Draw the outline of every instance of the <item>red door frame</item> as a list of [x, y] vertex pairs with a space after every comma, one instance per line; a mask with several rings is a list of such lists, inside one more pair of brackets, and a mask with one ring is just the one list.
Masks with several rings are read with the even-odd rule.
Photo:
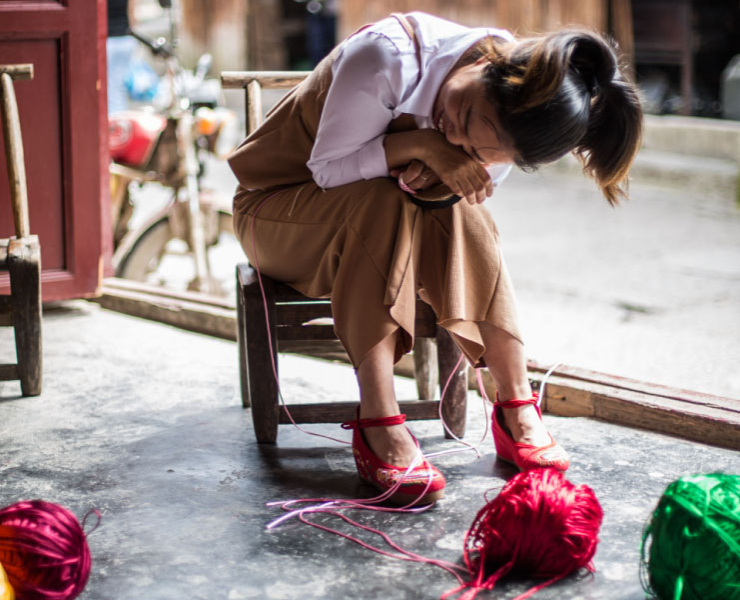
[[[29, 203], [31, 231], [40, 235], [42, 252], [42, 292], [45, 301], [92, 296], [98, 293], [103, 273], [104, 255], [110, 256], [109, 202], [107, 163], [107, 126], [105, 44], [107, 31], [106, 0], [13, 0], [0, 2], [0, 48], [0, 62], [23, 62], [24, 55], [32, 58], [42, 45], [48, 57], [50, 51], [56, 68], [43, 70], [35, 69], [34, 81], [15, 84], [24, 141], [26, 170], [29, 183]], [[0, 177], [0, 238], [13, 236], [6, 175]], [[51, 115], [59, 130], [46, 132], [36, 124], [35, 114]], [[33, 193], [34, 185], [38, 190], [47, 173], [57, 173], [45, 183], [50, 194]], [[0, 277], [0, 293], [8, 293], [8, 277], [4, 273]], [[59, 90], [51, 97], [38, 97], [41, 89]], [[0, 155], [0, 167], [4, 172], [5, 158]], [[46, 258], [44, 253], [45, 239], [48, 247]]]

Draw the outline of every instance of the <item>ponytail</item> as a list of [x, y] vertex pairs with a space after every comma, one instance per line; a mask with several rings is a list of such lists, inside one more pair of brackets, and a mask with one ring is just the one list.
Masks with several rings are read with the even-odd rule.
[[629, 168], [640, 146], [642, 114], [636, 90], [620, 71], [614, 49], [601, 37], [593, 33], [577, 30], [564, 30], [542, 37], [524, 39], [516, 42], [495, 44], [487, 41], [478, 46], [489, 62], [484, 72], [487, 95], [497, 107], [502, 126], [513, 140], [518, 167], [534, 171], [539, 165], [554, 161], [572, 151], [581, 161], [587, 174], [594, 177], [609, 203], [613, 205], [626, 195], [626, 184]]

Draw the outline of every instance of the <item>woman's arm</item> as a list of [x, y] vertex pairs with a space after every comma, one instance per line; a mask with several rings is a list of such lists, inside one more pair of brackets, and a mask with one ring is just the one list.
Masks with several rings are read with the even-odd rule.
[[397, 48], [385, 37], [368, 32], [349, 39], [332, 66], [333, 78], [323, 109], [313, 149], [307, 165], [311, 171], [316, 182], [322, 187], [329, 188], [364, 179], [388, 176], [388, 171], [383, 144], [384, 135], [393, 116], [393, 109], [398, 103], [399, 96], [402, 92], [401, 63]]

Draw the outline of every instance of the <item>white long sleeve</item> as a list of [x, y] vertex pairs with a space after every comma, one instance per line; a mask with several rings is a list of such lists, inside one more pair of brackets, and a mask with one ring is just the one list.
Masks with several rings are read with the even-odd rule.
[[389, 175], [383, 143], [384, 135], [393, 116], [393, 108], [398, 105], [397, 87], [400, 82], [400, 62], [397, 49], [386, 37], [370, 32], [363, 32], [360, 39], [350, 40], [335, 60], [333, 67], [333, 80], [325, 102], [316, 139], [310, 159], [307, 164], [319, 186], [329, 188], [363, 179], [369, 179]]

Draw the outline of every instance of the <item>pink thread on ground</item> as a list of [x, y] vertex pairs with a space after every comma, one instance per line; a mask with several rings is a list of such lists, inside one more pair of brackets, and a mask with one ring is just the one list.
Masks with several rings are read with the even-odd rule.
[[458, 581], [462, 585], [464, 583], [463, 576], [467, 572], [460, 566], [449, 562], [422, 556], [404, 549], [399, 546], [386, 534], [376, 529], [359, 523], [338, 512], [335, 513], [329, 512], [326, 514], [334, 514], [342, 519], [354, 527], [373, 533], [379, 536], [392, 548], [401, 554], [394, 554], [374, 546], [355, 537], [322, 525], [308, 520], [303, 515], [299, 515], [299, 519], [303, 522], [311, 526], [340, 536], [368, 549], [387, 557], [437, 566], [452, 574]]
[[97, 527], [100, 521], [100, 513], [96, 510], [89, 512], [80, 524], [74, 514], [62, 506], [40, 500], [34, 500], [16, 503], [0, 510], [0, 561], [19, 600], [72, 600], [82, 592], [87, 582], [91, 566], [91, 558], [84, 530], [84, 523], [90, 514], [98, 515], [98, 522], [90, 533]]

